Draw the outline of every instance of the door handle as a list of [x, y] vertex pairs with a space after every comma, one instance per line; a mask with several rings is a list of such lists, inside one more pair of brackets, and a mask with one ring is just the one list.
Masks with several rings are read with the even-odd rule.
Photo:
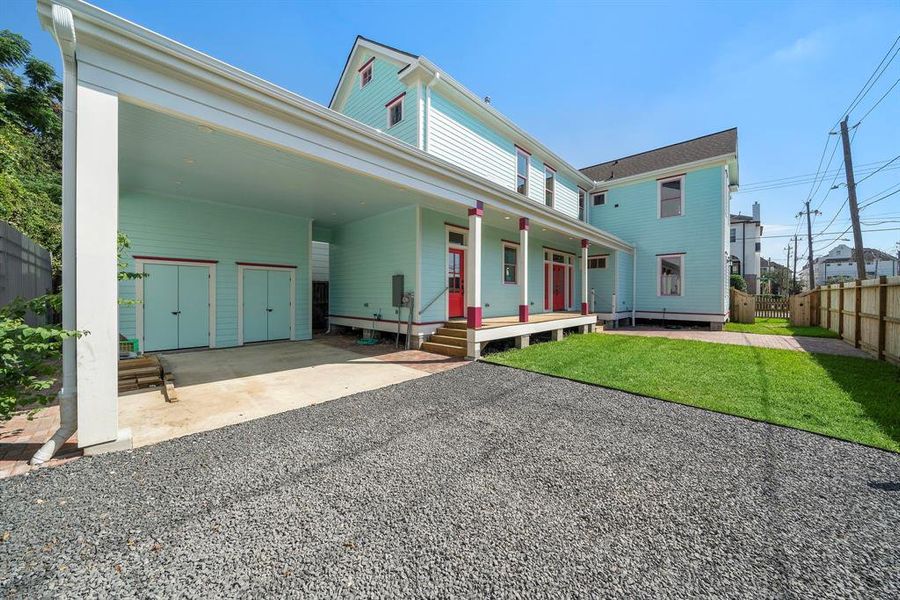
[[267, 312], [271, 312], [274, 310], [270, 308], [267, 308], [266, 310]]

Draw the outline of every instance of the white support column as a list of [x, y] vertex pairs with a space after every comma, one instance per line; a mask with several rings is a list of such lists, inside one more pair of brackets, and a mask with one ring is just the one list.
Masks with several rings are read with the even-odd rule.
[[89, 332], [76, 342], [76, 362], [78, 414], [78, 443], [88, 452], [131, 447], [130, 432], [118, 430], [118, 398], [117, 379], [118, 345], [117, 219], [118, 211], [118, 99], [117, 94], [78, 83], [77, 92], [77, 123], [75, 205], [75, 279], [76, 329]]
[[525, 217], [519, 218], [519, 227], [520, 233], [519, 237], [520, 245], [519, 251], [521, 267], [519, 284], [520, 288], [519, 321], [527, 323], [529, 319], [528, 278], [528, 243], [529, 219]]
[[478, 200], [476, 208], [470, 208], [468, 212], [468, 222], [469, 228], [465, 262], [466, 264], [464, 280], [467, 312], [467, 328], [472, 329], [481, 328], [482, 320], [481, 287], [482, 245], [482, 227], [483, 203]]
[[586, 315], [590, 313], [588, 301], [588, 260], [589, 240], [582, 238], [581, 243], [581, 314]]

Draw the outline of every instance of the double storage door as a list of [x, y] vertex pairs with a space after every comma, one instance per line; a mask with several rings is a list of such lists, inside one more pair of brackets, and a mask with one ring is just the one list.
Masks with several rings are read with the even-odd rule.
[[291, 330], [291, 272], [287, 270], [280, 270], [245, 268], [243, 272], [243, 339], [244, 343], [275, 340], [290, 339]]
[[210, 270], [205, 266], [196, 266], [157, 264], [145, 264], [143, 270], [146, 276], [142, 281], [143, 289], [144, 349], [150, 351], [209, 346], [209, 313], [210, 309], [209, 286]]

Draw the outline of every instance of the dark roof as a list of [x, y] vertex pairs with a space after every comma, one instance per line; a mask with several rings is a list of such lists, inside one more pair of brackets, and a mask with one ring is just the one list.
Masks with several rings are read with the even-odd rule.
[[737, 154], [737, 127], [726, 130], [629, 156], [583, 168], [581, 172], [595, 181], [608, 181], [659, 170], [728, 154]]
[[730, 214], [730, 222], [759, 222], [751, 215], [738, 215]]
[[760, 266], [763, 268], [784, 269], [784, 266], [774, 261], [771, 261], [761, 256], [760, 261]]

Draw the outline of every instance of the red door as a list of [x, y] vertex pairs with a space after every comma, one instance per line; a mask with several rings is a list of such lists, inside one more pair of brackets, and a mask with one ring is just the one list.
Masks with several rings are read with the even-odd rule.
[[553, 311], [561, 311], [565, 310], [565, 266], [554, 264], [553, 267]]
[[464, 250], [460, 249], [450, 249], [448, 255], [447, 267], [448, 287], [448, 318], [465, 317], [464, 278]]

